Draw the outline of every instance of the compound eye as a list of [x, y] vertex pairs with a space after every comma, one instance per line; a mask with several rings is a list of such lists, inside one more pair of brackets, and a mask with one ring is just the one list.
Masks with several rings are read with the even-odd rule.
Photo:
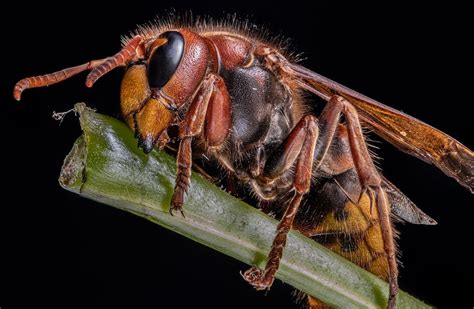
[[149, 58], [148, 69], [148, 80], [151, 88], [162, 88], [171, 78], [177, 69], [184, 52], [184, 39], [181, 33], [174, 31], [169, 31], [160, 35], [159, 39], [166, 39], [166, 42], [152, 50]]

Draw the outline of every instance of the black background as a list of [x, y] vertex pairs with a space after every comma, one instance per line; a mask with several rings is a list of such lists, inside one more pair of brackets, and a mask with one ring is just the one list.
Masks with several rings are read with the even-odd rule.
[[[2, 129], [1, 242], [0, 305], [2, 309], [29, 307], [42, 308], [177, 308], [196, 307], [219, 308], [294, 308], [290, 287], [277, 282], [267, 295], [254, 291], [238, 275], [247, 266], [137, 217], [81, 198], [60, 188], [56, 180], [63, 160], [80, 131], [75, 117], [68, 117], [60, 127], [51, 117], [52, 111], [65, 111], [82, 100], [104, 113], [119, 117], [119, 90], [121, 69], [110, 73], [91, 89], [83, 87], [85, 74], [55, 86], [25, 92], [21, 103], [16, 103], [10, 94], [14, 83], [23, 77], [57, 70], [114, 54], [120, 46], [120, 36], [172, 7], [220, 18], [227, 12], [250, 17], [255, 23], [266, 26], [271, 32], [292, 38], [294, 49], [305, 53], [307, 67], [420, 119], [448, 133], [472, 149], [474, 145], [473, 100], [471, 96], [473, 60], [472, 36], [473, 21], [468, 8], [449, 3], [415, 7], [406, 3], [387, 5], [349, 5], [319, 0], [311, 6], [289, 0], [285, 5], [238, 1], [231, 3], [196, 1], [188, 3], [161, 0], [152, 2], [132, 1], [127, 4], [102, 5], [85, 1], [52, 5], [42, 1], [32, 5], [18, 1], [9, 9], [2, 9], [2, 73], [0, 110]], [[401, 288], [440, 308], [472, 308], [474, 301], [473, 232], [474, 198], [468, 191], [433, 167], [397, 151], [389, 144], [381, 144], [383, 173], [425, 211], [440, 223], [436, 226], [400, 226], [403, 267], [400, 274]]]

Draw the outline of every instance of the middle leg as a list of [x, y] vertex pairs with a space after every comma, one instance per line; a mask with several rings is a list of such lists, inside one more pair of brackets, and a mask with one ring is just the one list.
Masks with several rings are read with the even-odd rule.
[[254, 286], [258, 290], [269, 289], [273, 283], [275, 274], [279, 267], [280, 262], [287, 239], [287, 235], [290, 230], [304, 195], [309, 192], [312, 177], [313, 165], [313, 159], [319, 132], [317, 118], [311, 115], [303, 117], [288, 137], [282, 147], [265, 166], [263, 174], [260, 176], [261, 181], [269, 183], [291, 168], [296, 163], [293, 183], [294, 195], [277, 227], [277, 231], [270, 251], [265, 269], [261, 270], [256, 267], [252, 267], [243, 274], [244, 279]]
[[270, 288], [282, 257], [284, 247], [286, 243], [287, 235], [292, 226], [295, 217], [303, 196], [309, 191], [313, 172], [319, 168], [326, 157], [330, 147], [334, 139], [339, 122], [340, 115], [342, 111], [342, 106], [332, 104], [328, 104], [322, 112], [319, 121], [315, 117], [310, 115], [303, 117], [287, 138], [285, 142], [269, 159], [266, 163], [262, 174], [257, 178], [263, 185], [270, 184], [286, 172], [297, 162], [294, 178], [293, 187], [295, 190], [295, 194], [284, 214], [284, 215], [277, 228], [277, 234], [273, 242], [266, 266], [263, 271], [255, 267], [251, 268], [243, 274], [244, 278], [258, 290], [266, 289]]
[[[325, 159], [333, 139], [342, 114], [345, 116], [348, 128], [350, 149], [360, 182], [364, 190], [375, 190], [377, 209], [380, 217], [384, 248], [389, 262], [390, 286], [389, 306], [393, 307], [398, 287], [397, 282], [397, 268], [395, 256], [395, 248], [390, 218], [389, 204], [385, 193], [381, 187], [381, 178], [373, 163], [367, 148], [356, 112], [352, 105], [339, 96], [334, 96], [328, 102], [320, 117], [320, 126], [321, 135], [317, 129], [317, 122], [313, 116], [307, 116], [296, 126], [278, 152], [266, 162], [263, 175], [259, 178], [264, 182], [270, 183], [280, 176], [292, 166], [298, 158], [294, 181], [295, 194], [278, 227], [277, 234], [272, 245], [267, 264], [263, 271], [253, 267], [243, 274], [244, 278], [258, 289], [267, 289], [271, 286], [281, 258], [283, 249], [286, 243], [286, 236], [291, 227], [302, 197], [309, 189], [313, 169], [319, 168]], [[313, 118], [316, 133], [308, 137], [304, 123]]]

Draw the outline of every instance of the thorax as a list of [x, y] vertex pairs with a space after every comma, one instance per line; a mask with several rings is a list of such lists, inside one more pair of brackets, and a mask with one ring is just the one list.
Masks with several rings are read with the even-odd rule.
[[224, 80], [231, 99], [232, 119], [231, 133], [228, 139], [226, 148], [219, 152], [216, 156], [220, 162], [229, 169], [245, 176], [254, 174], [254, 170], [279, 145], [285, 140], [297, 121], [295, 113], [293, 95], [290, 87], [273, 72], [264, 66], [262, 60], [254, 56], [253, 52], [256, 43], [234, 35], [223, 33], [219, 34], [208, 34], [207, 38], [211, 41], [217, 52], [215, 58], [219, 60], [218, 73]]

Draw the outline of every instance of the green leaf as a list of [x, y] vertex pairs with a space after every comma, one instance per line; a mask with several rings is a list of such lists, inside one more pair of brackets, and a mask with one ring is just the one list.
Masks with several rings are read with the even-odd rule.
[[[179, 215], [171, 216], [168, 211], [175, 180], [175, 159], [163, 152], [154, 151], [147, 155], [137, 148], [137, 143], [130, 129], [123, 123], [113, 118], [95, 113], [83, 104], [76, 104], [76, 110], [80, 115], [80, 122], [84, 133], [76, 142], [65, 160], [59, 181], [64, 188], [83, 196], [117, 208], [122, 209], [140, 216], [250, 265], [256, 265], [263, 268], [275, 233], [277, 221], [225, 192], [194, 173], [184, 206], [186, 219]], [[290, 232], [277, 278], [336, 307], [351, 308], [381, 308], [386, 306], [388, 287], [385, 282], [297, 232]], [[401, 291], [398, 300], [398, 308], [430, 308], [426, 304]]]

